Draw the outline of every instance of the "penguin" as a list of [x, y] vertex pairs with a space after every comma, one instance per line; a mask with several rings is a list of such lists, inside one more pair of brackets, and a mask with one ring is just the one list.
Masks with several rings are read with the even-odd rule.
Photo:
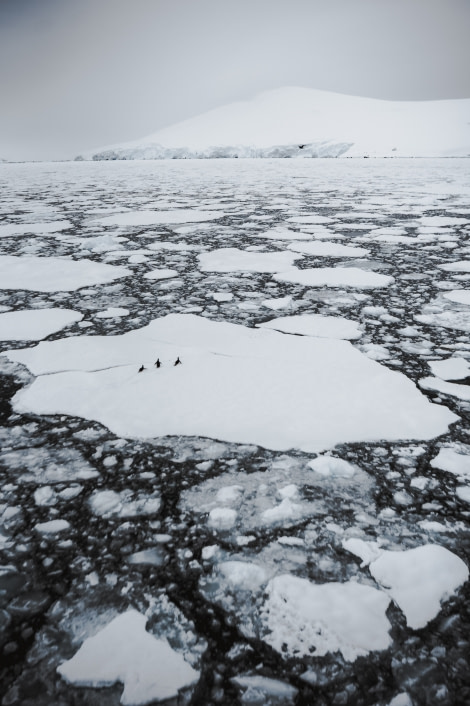
[[178, 357], [175, 362], [174, 365], [175, 366], [180, 365], [178, 364], [182, 364], [179, 357]]
[[143, 364], [142, 364], [138, 371], [140, 373], [145, 370], [145, 368]]
[[157, 369], [161, 367], [161, 363], [159, 359], [159, 357], [155, 363], [155, 366]]

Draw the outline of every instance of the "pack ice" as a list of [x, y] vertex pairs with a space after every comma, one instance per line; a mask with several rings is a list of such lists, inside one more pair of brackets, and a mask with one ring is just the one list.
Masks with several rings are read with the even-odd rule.
[[[98, 421], [121, 437], [150, 438], [168, 435], [204, 436], [237, 443], [249, 443], [276, 450], [296, 448], [309, 452], [318, 452], [340, 443], [386, 439], [429, 439], [446, 432], [449, 424], [459, 419], [444, 406], [431, 404], [412, 382], [401, 373], [390, 370], [362, 354], [347, 341], [287, 334], [265, 329], [253, 329], [225, 322], [214, 322], [195, 315], [172, 314], [154, 320], [146, 327], [118, 336], [93, 336], [71, 337], [5, 353], [9, 359], [25, 364], [37, 378], [30, 386], [18, 392], [13, 399], [14, 411], [41, 414], [66, 414]], [[158, 370], [153, 366], [158, 356], [163, 365]], [[173, 365], [179, 355], [183, 365]]]

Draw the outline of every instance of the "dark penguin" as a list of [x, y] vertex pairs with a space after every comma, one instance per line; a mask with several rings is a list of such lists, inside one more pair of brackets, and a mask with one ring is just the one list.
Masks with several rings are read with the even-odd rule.
[[142, 364], [138, 371], [140, 373], [145, 370], [145, 368], [143, 364]]
[[180, 358], [178, 357], [174, 364], [174, 366], [176, 366], [180, 364], [181, 364]]
[[161, 363], [159, 359], [159, 357], [155, 363], [155, 366], [157, 369], [161, 367]]

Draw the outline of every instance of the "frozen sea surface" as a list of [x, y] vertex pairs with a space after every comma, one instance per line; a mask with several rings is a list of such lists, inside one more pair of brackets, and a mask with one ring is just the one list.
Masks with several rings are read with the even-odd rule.
[[470, 702], [469, 582], [470, 548], [470, 341], [470, 182], [467, 160], [238, 160], [0, 165], [0, 670], [0, 700], [14, 706], [84, 703], [115, 706], [119, 703], [262, 704], [385, 706], [392, 704], [451, 706]]

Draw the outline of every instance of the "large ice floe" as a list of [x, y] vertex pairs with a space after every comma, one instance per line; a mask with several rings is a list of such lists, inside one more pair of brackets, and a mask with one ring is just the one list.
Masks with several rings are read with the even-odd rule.
[[342, 267], [340, 268], [330, 267], [324, 268], [312, 268], [300, 270], [293, 268], [285, 272], [278, 272], [272, 276], [277, 281], [299, 284], [306, 286], [317, 287], [329, 286], [334, 287], [351, 287], [363, 289], [386, 287], [394, 281], [393, 277], [365, 270], [355, 267]]
[[27, 256], [19, 257], [7, 255], [0, 255], [0, 289], [20, 289], [43, 292], [70, 291], [87, 286], [105, 283], [130, 275], [131, 271], [123, 267], [108, 265], [84, 259], [77, 261], [55, 257], [41, 257]]
[[321, 656], [339, 650], [345, 659], [351, 661], [373, 650], [384, 650], [392, 643], [389, 632], [391, 626], [385, 614], [390, 601], [386, 594], [372, 587], [352, 581], [345, 583], [314, 584], [305, 579], [290, 575], [280, 575], [271, 580], [266, 589], [267, 597], [261, 613], [263, 626], [266, 631], [265, 641], [287, 656], [299, 656], [310, 655], [315, 649], [315, 656]]
[[61, 664], [56, 670], [68, 682], [76, 686], [97, 687], [110, 686], [120, 681], [124, 686], [120, 701], [123, 706], [140, 706], [177, 697], [179, 691], [194, 684], [199, 678], [199, 673], [190, 666], [179, 653], [172, 649], [166, 640], [156, 638], [145, 631], [146, 617], [135, 610], [130, 610], [116, 617], [96, 635], [85, 640], [76, 654], [68, 661]]
[[[66, 414], [99, 421], [119, 436], [141, 438], [175, 435], [205, 436], [233, 442], [250, 443], [277, 450], [293, 448], [314, 452], [333, 447], [338, 443], [385, 439], [430, 439], [445, 432], [458, 417], [444, 407], [431, 404], [404, 375], [390, 370], [362, 354], [346, 341], [289, 335], [264, 329], [250, 329], [236, 324], [213, 322], [199, 316], [172, 314], [152, 321], [148, 326], [120, 336], [76, 337], [41, 343], [35, 347], [7, 352], [8, 359], [26, 364], [37, 379], [14, 396], [13, 404], [15, 411], [42, 414]], [[162, 361], [162, 368], [153, 367], [157, 357]], [[179, 356], [183, 365], [173, 365]]]
[[199, 255], [200, 266], [200, 270], [204, 272], [229, 272], [240, 271], [272, 273], [291, 267], [294, 261], [302, 257], [302, 255], [298, 255], [288, 252], [260, 253], [240, 250], [236, 248], [223, 248]]
[[80, 321], [84, 316], [78, 312], [66, 309], [50, 308], [44, 309], [38, 309], [8, 312], [0, 314], [0, 340], [8, 341], [27, 340], [39, 340], [47, 336], [60, 330], [70, 324]]
[[95, 219], [91, 221], [91, 225], [112, 226], [145, 226], [161, 224], [175, 224], [195, 222], [203, 222], [218, 219], [223, 217], [223, 212], [217, 211], [207, 211], [192, 209], [177, 209], [169, 211], [161, 210], [149, 211], [143, 210], [120, 213]]

